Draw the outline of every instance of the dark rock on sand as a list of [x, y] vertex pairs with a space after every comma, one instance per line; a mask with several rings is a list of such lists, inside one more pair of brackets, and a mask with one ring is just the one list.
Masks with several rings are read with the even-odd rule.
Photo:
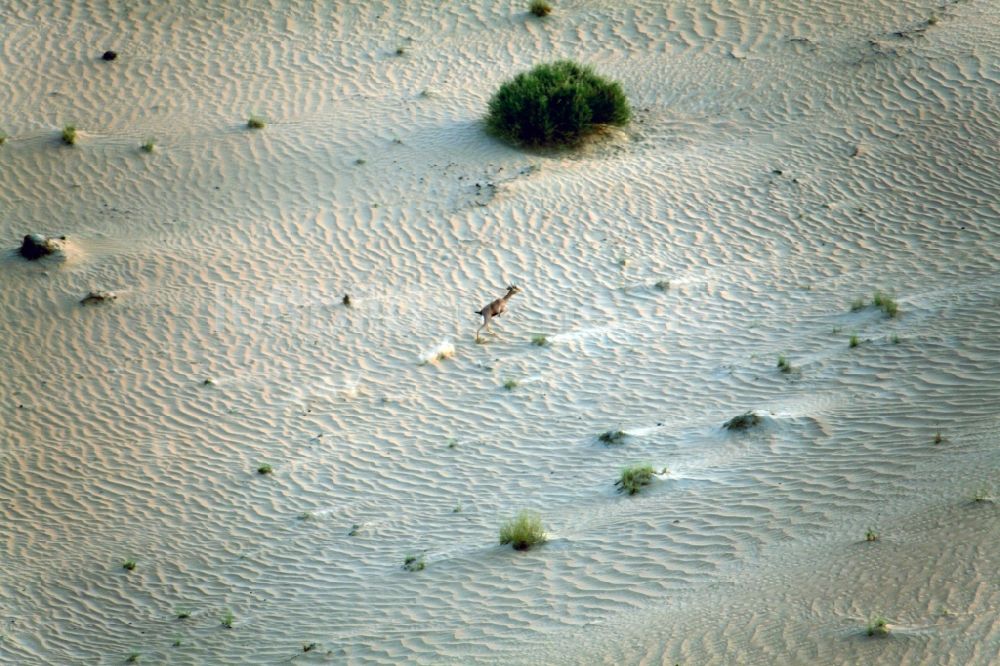
[[101, 57], [105, 61], [112, 61], [116, 59], [118, 54], [112, 50], [108, 50], [103, 53]]

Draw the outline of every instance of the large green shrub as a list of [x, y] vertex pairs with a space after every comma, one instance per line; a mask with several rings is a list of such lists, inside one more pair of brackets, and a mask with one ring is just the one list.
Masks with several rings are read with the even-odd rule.
[[602, 124], [625, 125], [631, 117], [631, 110], [620, 84], [600, 77], [589, 67], [565, 60], [540, 65], [504, 83], [490, 100], [486, 123], [489, 131], [512, 143], [533, 146], [565, 145], [576, 143], [596, 126]]

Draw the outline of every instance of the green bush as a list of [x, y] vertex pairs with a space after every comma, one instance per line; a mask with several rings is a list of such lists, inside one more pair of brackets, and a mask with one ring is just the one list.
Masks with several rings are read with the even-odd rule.
[[537, 17], [544, 17], [551, 13], [552, 9], [551, 5], [545, 0], [532, 0], [529, 6], [529, 11]]
[[540, 515], [527, 510], [523, 510], [515, 517], [505, 522], [501, 527], [499, 535], [500, 544], [511, 544], [515, 550], [527, 550], [533, 546], [546, 542], [546, 536]]
[[486, 122], [488, 130], [503, 139], [513, 143], [531, 146], [570, 145], [577, 143], [598, 124], [626, 125], [631, 118], [631, 110], [620, 84], [601, 78], [589, 67], [565, 60], [540, 65], [504, 83], [490, 100]]

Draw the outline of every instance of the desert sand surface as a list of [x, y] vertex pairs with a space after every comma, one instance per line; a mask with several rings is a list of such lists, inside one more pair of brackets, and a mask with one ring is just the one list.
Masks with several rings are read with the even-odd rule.
[[[168, 664], [996, 664], [1000, 653], [1000, 64], [1000, 6], [987, 0], [553, 1], [555, 12], [540, 20], [521, 2], [130, 2], [2, 0], [0, 13], [0, 175], [0, 563], [0, 663], [29, 664]], [[525, 151], [485, 134], [481, 119], [497, 85], [523, 70], [556, 58], [573, 58], [622, 83], [635, 119], [571, 151]], [[524, 553], [496, 543], [499, 524], [523, 507], [541, 512], [550, 540]], [[639, 461], [670, 470], [633, 497], [615, 491], [621, 468]], [[514, 283], [523, 290], [480, 345], [476, 311]], [[67, 237], [62, 255], [28, 263], [15, 250], [26, 233]], [[762, 417], [756, 428], [730, 433], [722, 424], [749, 409]], [[878, 290], [899, 304], [895, 318], [867, 303]], [[91, 289], [115, 292], [114, 301], [80, 305]], [[876, 616], [890, 623], [887, 638], [865, 635]], [[67, 123], [79, 128], [73, 147], [58, 138]], [[620, 429], [625, 440], [607, 446], [597, 436]], [[424, 557], [424, 570], [404, 570], [406, 556]]]

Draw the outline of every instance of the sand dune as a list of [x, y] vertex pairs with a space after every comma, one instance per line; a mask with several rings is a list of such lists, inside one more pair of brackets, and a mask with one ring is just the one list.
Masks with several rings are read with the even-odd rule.
[[[999, 193], [1000, 12], [983, 1], [562, 2], [542, 21], [519, 3], [365, 2], [316, 7], [311, 3], [108, 3], [88, 2], [4, 2], [0, 44], [0, 128], [9, 134], [0, 155], [0, 376], [0, 500], [3, 506], [0, 661], [21, 664], [113, 664], [137, 651], [143, 663], [404, 663], [991, 664], [1000, 652], [997, 584], [1000, 356]], [[518, 151], [485, 135], [480, 119], [497, 84], [539, 61], [575, 57], [621, 81], [636, 111], [633, 123], [573, 152]], [[541, 511], [551, 540], [524, 554], [496, 544], [499, 524], [522, 507]], [[66, 261], [26, 262], [15, 254], [21, 236], [31, 232], [68, 237]], [[475, 344], [476, 311], [514, 282], [523, 289], [483, 344]], [[614, 492], [620, 468], [641, 460], [671, 472], [631, 498]], [[894, 295], [900, 315], [850, 304], [879, 290]], [[748, 432], [727, 432], [722, 423], [751, 409], [765, 418]], [[91, 289], [116, 291], [114, 303], [80, 307]], [[863, 635], [876, 614], [893, 627], [885, 640]], [[80, 129], [75, 147], [60, 144], [67, 123]], [[410, 553], [426, 558], [422, 572], [401, 568]], [[608, 429], [628, 433], [619, 445], [597, 440]], [[267, 120], [260, 131], [245, 127], [252, 113]]]

